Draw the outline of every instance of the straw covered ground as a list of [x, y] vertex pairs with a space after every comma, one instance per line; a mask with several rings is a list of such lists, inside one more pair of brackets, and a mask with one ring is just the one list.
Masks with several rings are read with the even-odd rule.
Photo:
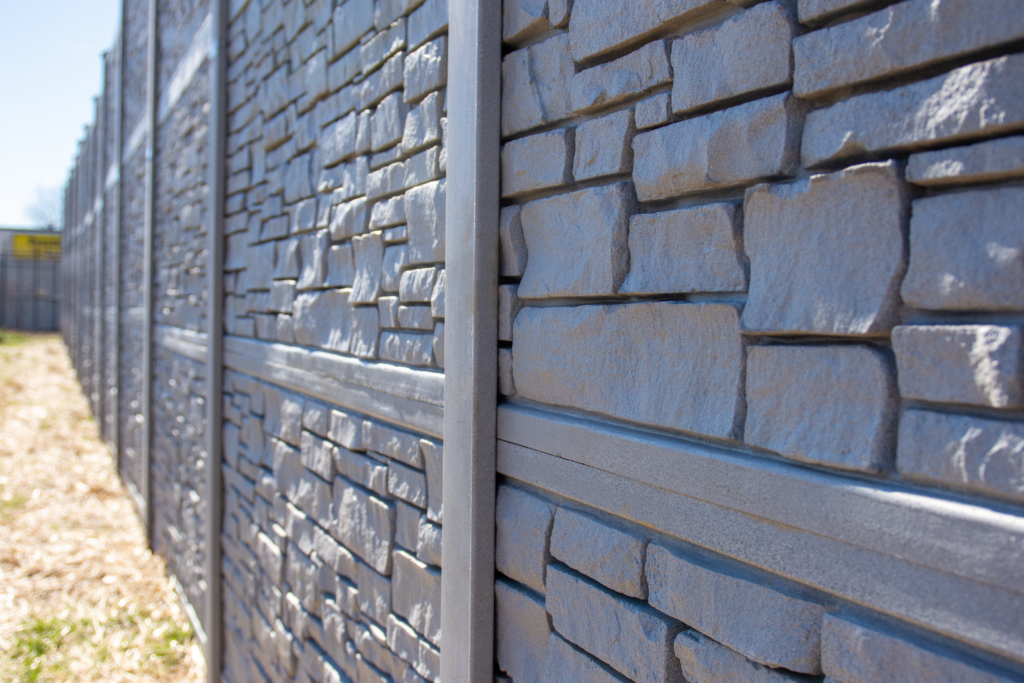
[[117, 476], [110, 452], [101, 442], [86, 400], [76, 381], [63, 345], [57, 336], [20, 335], [4, 332], [0, 338], [0, 681], [201, 681], [204, 676], [200, 652], [166, 575], [162, 559], [147, 551], [144, 530], [134, 507]]

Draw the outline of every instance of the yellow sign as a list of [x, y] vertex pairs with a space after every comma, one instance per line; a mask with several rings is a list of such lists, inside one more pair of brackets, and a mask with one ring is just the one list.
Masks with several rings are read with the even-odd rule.
[[46, 260], [61, 260], [61, 237], [57, 235], [40, 235], [18, 234], [13, 236], [13, 256], [17, 259]]

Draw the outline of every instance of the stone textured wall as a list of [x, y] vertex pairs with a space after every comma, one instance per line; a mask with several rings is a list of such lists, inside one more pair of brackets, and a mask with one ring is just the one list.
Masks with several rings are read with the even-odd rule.
[[[1022, 294], [1021, 189], [1024, 115], [1020, 94], [1024, 62], [1015, 51], [1024, 37], [1024, 15], [1014, 3], [957, 0], [625, 3], [608, 0], [504, 0], [502, 77], [500, 379], [506, 401], [717, 444], [734, 453], [853, 475], [863, 486], [907, 486], [918, 494], [1017, 511], [1024, 500], [1020, 362]], [[779, 681], [824, 675], [835, 681], [1017, 679], [974, 661], [977, 650], [928, 649], [927, 629], [907, 630], [839, 599], [692, 546], [696, 535], [673, 538], [542, 490], [508, 479], [498, 490], [497, 665], [514, 680]]]

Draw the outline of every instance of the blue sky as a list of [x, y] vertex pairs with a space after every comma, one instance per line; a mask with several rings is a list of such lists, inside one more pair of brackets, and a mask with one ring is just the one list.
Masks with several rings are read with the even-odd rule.
[[33, 203], [40, 188], [62, 187], [65, 183], [86, 124], [93, 120], [93, 97], [99, 94], [102, 76], [100, 54], [112, 47], [120, 19], [120, 2], [116, 0], [0, 0], [0, 173], [0, 226], [24, 226], [33, 224], [26, 214], [27, 207]]

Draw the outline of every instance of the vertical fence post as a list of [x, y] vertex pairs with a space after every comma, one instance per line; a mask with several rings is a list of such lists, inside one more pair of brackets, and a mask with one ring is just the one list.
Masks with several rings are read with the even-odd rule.
[[210, 53], [210, 103], [208, 127], [208, 164], [209, 210], [207, 214], [207, 330], [207, 428], [205, 434], [209, 466], [207, 470], [208, 513], [206, 567], [207, 589], [205, 624], [207, 639], [206, 648], [207, 682], [214, 683], [220, 682], [222, 650], [221, 544], [222, 510], [223, 349], [223, 276], [226, 112], [226, 50], [228, 9], [226, 0], [213, 0], [211, 9], [214, 38]]
[[113, 404], [114, 409], [113, 432], [113, 446], [117, 471], [121, 472], [122, 461], [121, 424], [122, 417], [121, 412], [122, 391], [121, 380], [121, 339], [122, 335], [121, 316], [121, 221], [122, 207], [121, 162], [123, 139], [123, 94], [125, 43], [124, 13], [122, 9], [117, 42], [116, 95], [116, 100], [114, 156], [113, 163], [116, 168], [116, 181], [111, 189], [115, 199], [114, 230], [115, 246], [114, 309], [114, 342], [117, 346], [115, 357], [114, 380], [115, 397]]
[[142, 450], [142, 483], [147, 535], [151, 548], [153, 544], [154, 518], [151, 477], [151, 447], [153, 435], [152, 420], [153, 333], [153, 237], [155, 217], [155, 166], [157, 115], [157, 5], [156, 0], [149, 0], [148, 34], [147, 115], [148, 131], [146, 144], [144, 261], [143, 268], [145, 307], [143, 334], [143, 388], [142, 393], [143, 427]]
[[448, 358], [459, 359], [445, 367], [444, 457], [443, 486], [445, 496], [441, 618], [444, 643], [441, 653], [441, 678], [447, 683], [480, 683], [493, 680], [494, 578], [494, 534], [497, 368], [497, 321], [500, 109], [501, 4], [490, 0], [451, 0], [449, 43], [449, 130], [459, 134], [448, 138], [446, 344]]

